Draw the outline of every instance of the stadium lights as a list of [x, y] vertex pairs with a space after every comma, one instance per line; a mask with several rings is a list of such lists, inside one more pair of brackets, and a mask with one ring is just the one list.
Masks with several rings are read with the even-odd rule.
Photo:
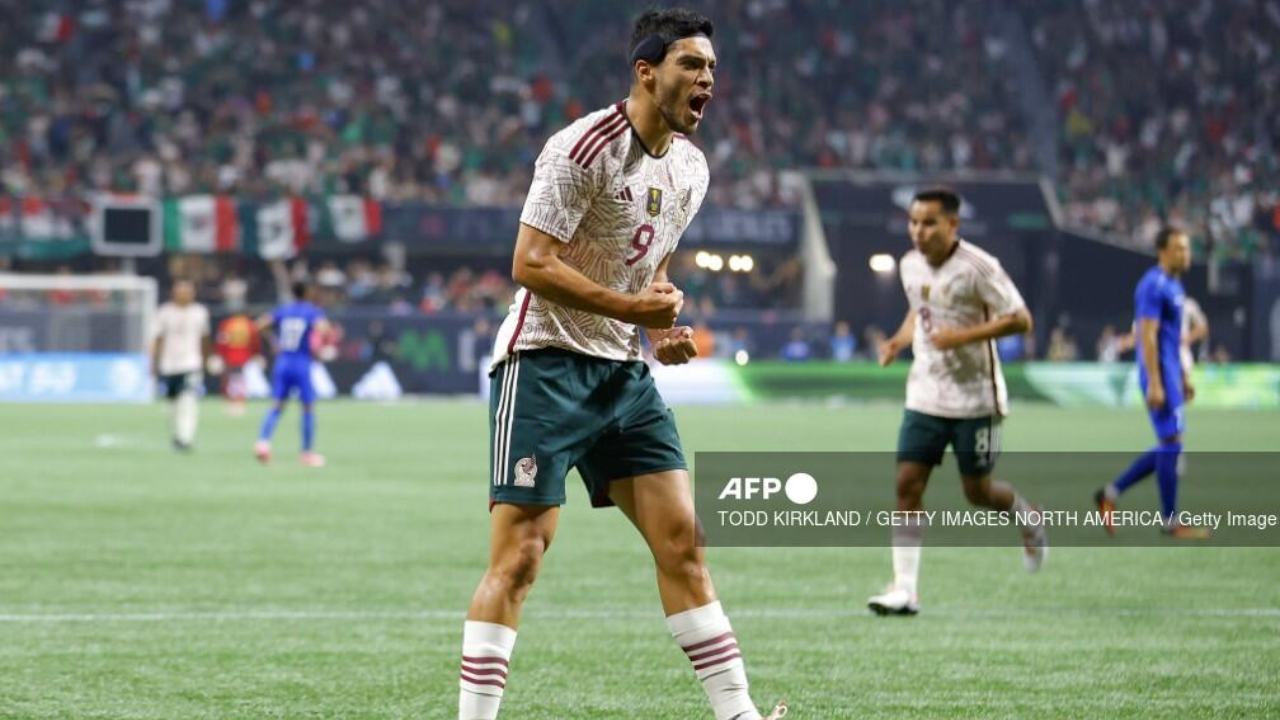
[[896, 266], [896, 261], [892, 255], [885, 253], [878, 253], [872, 255], [869, 260], [869, 266], [875, 272], [883, 274], [887, 274], [893, 272]]
[[754, 267], [754, 259], [749, 255], [735, 255], [731, 256], [728, 261], [728, 266], [731, 271], [746, 273], [752, 271]]
[[704, 251], [698, 251], [695, 256], [695, 264], [699, 267], [714, 272], [719, 272], [724, 269], [725, 262], [723, 257], [717, 254]]

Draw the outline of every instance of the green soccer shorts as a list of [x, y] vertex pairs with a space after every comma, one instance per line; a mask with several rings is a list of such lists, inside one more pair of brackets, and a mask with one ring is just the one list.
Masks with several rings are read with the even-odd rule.
[[491, 503], [556, 506], [566, 502], [565, 477], [576, 466], [586, 486], [593, 507], [610, 507], [609, 484], [614, 480], [687, 467], [672, 411], [665, 405], [644, 362], [607, 360], [560, 349], [551, 348], [516, 352], [491, 373], [490, 416]]
[[983, 476], [992, 472], [999, 456], [1001, 419], [998, 415], [960, 419], [939, 417], [907, 409], [904, 413], [898, 440], [897, 458], [898, 462], [911, 461], [934, 466], [940, 465], [948, 445], [954, 450], [961, 475], [967, 477]]

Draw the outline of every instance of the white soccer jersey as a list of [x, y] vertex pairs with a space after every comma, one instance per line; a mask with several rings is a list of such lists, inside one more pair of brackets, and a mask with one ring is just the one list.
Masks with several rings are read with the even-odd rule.
[[966, 241], [960, 240], [952, 255], [939, 267], [932, 267], [921, 253], [913, 249], [904, 256], [900, 264], [900, 274], [911, 309], [917, 313], [912, 347], [914, 358], [907, 384], [906, 409], [948, 418], [970, 418], [1007, 414], [1007, 393], [994, 340], [968, 344], [945, 351], [935, 348], [929, 339], [930, 332], [942, 327], [969, 327], [1015, 312], [1025, 306], [1023, 298], [996, 258]]
[[[550, 138], [536, 162], [534, 177], [521, 216], [521, 222], [555, 237], [567, 244], [559, 258], [603, 287], [634, 295], [651, 283], [660, 262], [672, 252], [701, 205], [709, 185], [709, 171], [702, 151], [678, 134], [663, 157], [650, 156], [625, 115], [625, 101], [587, 115]], [[496, 337], [492, 363], [495, 367], [513, 351], [554, 347], [611, 360], [640, 360], [641, 351], [640, 329], [632, 324], [559, 305], [521, 288]]]
[[1180, 360], [1183, 371], [1189, 374], [1193, 370], [1195, 363], [1194, 354], [1190, 345], [1186, 343], [1186, 339], [1193, 328], [1200, 327], [1207, 323], [1207, 317], [1198, 302], [1189, 296], [1186, 296], [1184, 301], [1182, 319], [1180, 353]]
[[156, 318], [156, 335], [162, 339], [158, 370], [163, 376], [201, 371], [202, 367], [202, 345], [204, 338], [210, 334], [210, 323], [208, 310], [198, 302], [182, 307], [172, 302], [166, 302], [159, 308]]

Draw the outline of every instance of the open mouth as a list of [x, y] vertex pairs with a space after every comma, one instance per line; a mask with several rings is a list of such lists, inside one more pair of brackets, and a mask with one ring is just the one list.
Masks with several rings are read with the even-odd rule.
[[704, 109], [707, 104], [713, 96], [709, 93], [701, 93], [690, 98], [690, 109], [696, 118], [701, 119], [703, 115]]

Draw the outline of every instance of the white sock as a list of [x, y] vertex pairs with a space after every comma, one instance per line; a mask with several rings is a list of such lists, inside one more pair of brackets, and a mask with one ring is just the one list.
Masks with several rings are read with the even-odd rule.
[[458, 720], [496, 720], [507, 678], [510, 657], [516, 640], [517, 630], [498, 624], [466, 620], [464, 627], [459, 700]]
[[758, 720], [759, 712], [749, 696], [747, 675], [735, 635], [720, 603], [716, 602], [667, 617], [667, 625], [674, 638], [690, 659], [697, 677], [702, 684], [714, 711], [716, 720], [732, 720], [739, 717]]
[[917, 592], [923, 530], [918, 519], [910, 518], [906, 525], [895, 527], [892, 534], [893, 547], [892, 551], [894, 574], [894, 586], [914, 596]]
[[175, 438], [185, 444], [190, 444], [194, 441], [198, 422], [198, 403], [195, 393], [191, 391], [182, 391], [175, 401], [173, 430]]
[[1009, 512], [1013, 513], [1015, 522], [1021, 530], [1030, 531], [1038, 529], [1038, 526], [1032, 525], [1026, 522], [1031, 517], [1027, 514], [1035, 510], [1020, 494], [1015, 491], [1013, 501]]

